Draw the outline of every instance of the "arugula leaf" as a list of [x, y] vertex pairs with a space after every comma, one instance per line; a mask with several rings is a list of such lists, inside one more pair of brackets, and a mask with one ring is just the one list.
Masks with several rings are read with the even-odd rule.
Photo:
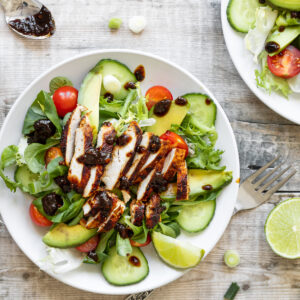
[[60, 120], [57, 113], [56, 108], [50, 94], [44, 91], [40, 91], [35, 100], [31, 106], [28, 110], [24, 122], [22, 132], [25, 136], [33, 131], [34, 131], [34, 123], [39, 120], [48, 118], [55, 126], [61, 135], [62, 129], [61, 125]]
[[119, 233], [117, 234], [116, 245], [118, 255], [125, 257], [126, 256], [132, 252], [132, 247], [130, 243], [129, 238], [123, 239], [120, 235]]
[[52, 95], [58, 88], [65, 86], [72, 86], [73, 88], [73, 84], [68, 78], [61, 76], [57, 76], [59, 77], [55, 77], [50, 81], [49, 85], [49, 89]]
[[257, 86], [262, 88], [269, 92], [270, 95], [272, 91], [273, 90], [279, 92], [281, 92], [284, 97], [288, 99], [288, 95], [292, 92], [287, 80], [283, 78], [276, 76], [269, 70], [267, 62], [267, 55], [266, 51], [264, 51], [260, 54], [259, 59], [261, 63], [261, 71], [255, 69], [255, 73]]
[[69, 226], [77, 225], [80, 221], [84, 215], [84, 213], [82, 209], [81, 210], [77, 216], [68, 223], [68, 227]]
[[138, 243], [142, 244], [146, 242], [148, 235], [149, 230], [146, 226], [145, 220], [143, 220], [143, 225], [139, 228], [141, 228], [141, 232], [139, 234], [135, 235], [134, 235], [130, 238]]
[[3, 170], [7, 167], [16, 163], [16, 158], [18, 151], [18, 147], [15, 145], [9, 145], [11, 146], [7, 146], [3, 151], [1, 155], [1, 169]]
[[38, 173], [42, 171], [45, 167], [45, 164], [44, 157], [46, 150], [53, 146], [57, 145], [59, 142], [55, 140], [51, 140], [49, 139], [45, 145], [37, 143], [33, 143], [31, 144], [25, 149], [24, 156], [25, 161], [29, 169], [34, 173]]

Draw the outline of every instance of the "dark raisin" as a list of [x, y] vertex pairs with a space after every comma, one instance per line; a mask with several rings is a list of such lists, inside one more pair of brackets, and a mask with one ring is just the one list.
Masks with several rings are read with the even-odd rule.
[[265, 49], [268, 53], [273, 53], [279, 50], [280, 49], [280, 45], [278, 43], [271, 41], [267, 43], [266, 42]]
[[42, 198], [42, 205], [45, 213], [50, 216], [54, 216], [59, 208], [63, 205], [63, 200], [60, 195], [57, 194], [53, 192], [47, 195]]
[[140, 82], [144, 80], [145, 78], [145, 68], [141, 65], [140, 65], [135, 69], [134, 74], [138, 82], [139, 80]]
[[155, 135], [152, 135], [151, 140], [150, 138], [149, 150], [150, 152], [155, 153], [160, 149], [161, 145], [161, 141], [159, 137]]
[[65, 175], [62, 175], [64, 176], [59, 176], [55, 178], [54, 179], [55, 183], [62, 189], [64, 193], [67, 193], [71, 191], [72, 189], [71, 184], [68, 179], [67, 177], [69, 176]]

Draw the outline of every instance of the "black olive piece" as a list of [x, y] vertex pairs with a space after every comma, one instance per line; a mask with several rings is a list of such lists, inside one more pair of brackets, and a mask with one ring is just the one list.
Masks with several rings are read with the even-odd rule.
[[57, 194], [53, 192], [53, 193], [48, 194], [42, 198], [42, 205], [45, 213], [50, 216], [54, 216], [59, 208], [63, 205], [63, 200], [60, 195]]

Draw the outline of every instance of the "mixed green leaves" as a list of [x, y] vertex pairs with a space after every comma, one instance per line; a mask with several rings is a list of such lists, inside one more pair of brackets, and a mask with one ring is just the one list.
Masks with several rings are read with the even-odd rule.
[[65, 86], [73, 86], [73, 84], [68, 78], [61, 76], [59, 76], [52, 79], [49, 84], [49, 89], [51, 94], [55, 94], [54, 93], [57, 89], [62, 87]]

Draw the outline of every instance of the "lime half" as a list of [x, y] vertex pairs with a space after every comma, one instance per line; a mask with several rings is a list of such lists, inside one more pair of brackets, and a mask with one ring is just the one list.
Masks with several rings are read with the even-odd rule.
[[158, 232], [152, 232], [152, 240], [155, 248], [157, 252], [161, 259], [171, 266], [177, 268], [190, 268], [196, 266], [201, 260], [204, 255], [205, 251], [185, 241], [180, 241], [171, 237], [165, 235]]
[[265, 230], [266, 238], [270, 246], [275, 253], [285, 258], [292, 259], [300, 258], [300, 198], [292, 198], [282, 202], [273, 209], [270, 213], [266, 221], [265, 226]]

